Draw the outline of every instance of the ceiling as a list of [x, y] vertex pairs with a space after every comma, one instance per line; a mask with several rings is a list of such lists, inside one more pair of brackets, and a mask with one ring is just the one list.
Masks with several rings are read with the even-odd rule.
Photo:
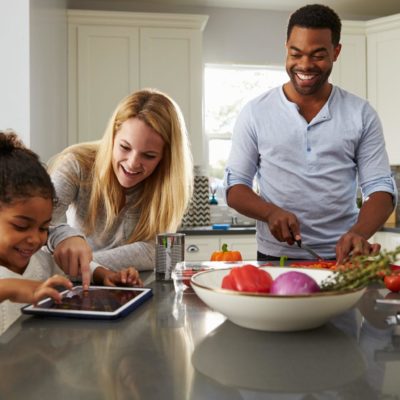
[[343, 18], [352, 15], [379, 17], [400, 13], [400, 0], [324, 0], [320, 1], [288, 0], [151, 0], [146, 3], [153, 3], [178, 6], [224, 7], [231, 8], [261, 9], [266, 10], [289, 11], [293, 11], [306, 4], [317, 3], [321, 3], [331, 7]]

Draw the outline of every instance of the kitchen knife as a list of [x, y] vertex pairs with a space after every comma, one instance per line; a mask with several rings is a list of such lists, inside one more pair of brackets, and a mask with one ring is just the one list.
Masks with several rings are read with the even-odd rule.
[[295, 241], [299, 248], [301, 248], [306, 251], [310, 254], [315, 258], [318, 260], [323, 260], [323, 257], [322, 257], [308, 246], [301, 242], [303, 241], [300, 240], [295, 240]]

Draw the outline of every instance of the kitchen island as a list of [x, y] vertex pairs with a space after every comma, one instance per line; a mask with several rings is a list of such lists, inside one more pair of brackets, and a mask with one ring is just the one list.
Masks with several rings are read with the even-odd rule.
[[239, 327], [226, 320], [224, 316], [211, 310], [191, 291], [175, 293], [173, 283], [154, 281], [152, 273], [146, 278], [147, 285], [153, 289], [154, 296], [125, 318], [113, 321], [97, 321], [21, 316], [0, 338], [0, 399], [24, 400], [119, 399], [165, 400], [196, 399], [286, 399], [400, 399], [400, 325], [388, 326], [385, 320], [392, 312], [375, 310], [375, 298], [386, 296], [387, 290], [374, 288], [368, 289], [358, 306], [321, 327], [310, 331], [287, 333], [274, 333], [251, 330]]

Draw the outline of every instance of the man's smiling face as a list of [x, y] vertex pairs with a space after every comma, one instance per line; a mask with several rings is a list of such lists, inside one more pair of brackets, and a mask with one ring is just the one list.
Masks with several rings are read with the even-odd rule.
[[286, 44], [287, 51], [286, 66], [286, 70], [290, 78], [291, 83], [295, 91], [299, 94], [304, 96], [318, 94], [328, 83], [328, 79], [332, 70], [333, 64], [339, 55], [341, 46], [339, 45], [335, 47], [332, 42], [331, 30], [324, 28], [322, 29], [306, 28], [294, 26], [290, 34], [290, 36]]

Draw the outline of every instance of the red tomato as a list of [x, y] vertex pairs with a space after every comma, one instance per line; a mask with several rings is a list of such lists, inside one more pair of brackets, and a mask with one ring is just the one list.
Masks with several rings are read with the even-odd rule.
[[191, 287], [191, 277], [198, 272], [204, 271], [205, 269], [203, 268], [196, 267], [192, 268], [180, 271], [181, 279], [182, 283], [188, 287]]
[[273, 280], [269, 273], [255, 266], [250, 264], [245, 264], [247, 265], [232, 268], [229, 275], [225, 276], [222, 283], [222, 287], [228, 289], [247, 292], [251, 292], [268, 293], [270, 289]]
[[385, 276], [384, 281], [386, 288], [393, 292], [399, 292], [400, 290], [400, 275], [398, 274], [393, 274], [391, 275]]
[[222, 284], [222, 288], [225, 289], [232, 290], [236, 290], [234, 286], [233, 285], [232, 278], [230, 274], [227, 274], [223, 279]]

